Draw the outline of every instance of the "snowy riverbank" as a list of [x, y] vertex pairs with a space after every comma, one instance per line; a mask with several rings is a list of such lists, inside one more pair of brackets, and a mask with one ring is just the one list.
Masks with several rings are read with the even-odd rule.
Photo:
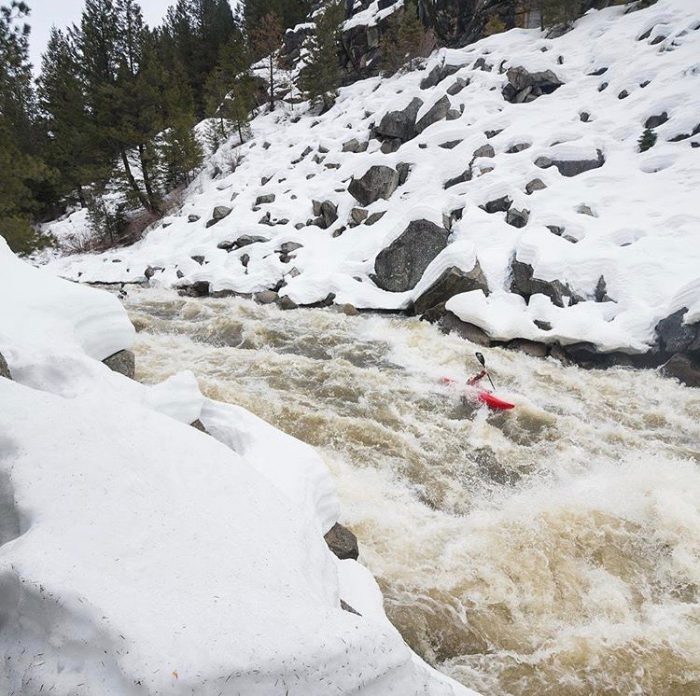
[[[313, 448], [278, 431], [245, 410], [202, 397], [192, 373], [184, 372], [150, 388], [109, 370], [100, 360], [131, 346], [135, 332], [117, 299], [108, 293], [68, 283], [18, 261], [0, 239], [0, 349], [13, 379], [0, 377], [0, 649], [4, 662], [0, 675], [1, 693], [112, 694], [216, 694], [220, 693], [326, 695], [330, 693], [467, 695], [473, 693], [433, 670], [413, 654], [384, 615], [379, 591], [369, 572], [353, 560], [338, 561], [325, 544], [322, 535], [338, 520], [339, 508], [331, 475]], [[362, 616], [340, 609], [341, 598]], [[188, 425], [198, 419], [211, 435]]]

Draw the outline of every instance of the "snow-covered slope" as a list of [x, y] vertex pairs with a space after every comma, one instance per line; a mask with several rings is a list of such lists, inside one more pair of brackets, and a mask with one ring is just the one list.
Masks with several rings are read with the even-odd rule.
[[[43, 693], [113, 696], [169, 694], [365, 694], [474, 694], [429, 668], [410, 651], [383, 613], [380, 593], [370, 574], [355, 561], [337, 561], [321, 536], [338, 518], [338, 504], [330, 474], [314, 449], [278, 431], [244, 410], [203, 398], [190, 372], [148, 388], [109, 370], [98, 358], [129, 346], [134, 331], [119, 303], [107, 293], [70, 284], [18, 261], [0, 239], [0, 353], [6, 358], [13, 380], [0, 379], [0, 693], [25, 695]], [[342, 597], [363, 616], [340, 609]], [[212, 435], [189, 426], [198, 418]]]
[[[299, 305], [319, 302], [333, 292], [336, 302], [367, 308], [408, 308], [449, 266], [471, 271], [476, 258], [488, 281], [489, 296], [479, 289], [457, 295], [447, 305], [452, 312], [498, 339], [522, 338], [565, 344], [589, 340], [601, 350], [644, 351], [653, 339], [653, 327], [682, 301], [686, 307], [700, 302], [697, 188], [700, 181], [700, 121], [700, 8], [695, 0], [660, 0], [652, 8], [626, 13], [625, 5], [590, 12], [566, 35], [550, 40], [536, 30], [511, 30], [463, 49], [437, 51], [422, 69], [386, 79], [370, 78], [343, 89], [333, 109], [317, 118], [298, 106], [255, 118], [253, 139], [244, 146], [220, 150], [192, 188], [181, 211], [133, 247], [98, 256], [68, 257], [52, 262], [53, 271], [79, 281], [139, 282], [150, 265], [151, 284], [182, 285], [209, 283], [208, 290], [252, 293], [274, 287]], [[377, 254], [400, 236], [410, 222], [422, 219], [450, 227], [449, 245], [432, 261], [418, 285], [400, 293], [382, 290], [372, 281]], [[373, 224], [350, 225], [352, 209], [360, 205], [346, 189], [373, 165], [395, 166], [409, 163], [411, 173], [391, 196], [363, 207], [367, 214], [386, 213]], [[391, 153], [372, 135], [386, 113], [403, 109], [415, 98], [421, 99], [418, 121], [445, 95], [451, 111]], [[512, 103], [502, 96], [512, 67], [535, 73], [553, 72], [563, 86], [528, 103]], [[513, 258], [532, 270], [534, 278], [546, 284], [558, 279], [574, 299], [555, 304], [543, 291], [526, 292], [513, 286]], [[337, 205], [337, 220], [322, 230], [311, 201]], [[637, 142], [649, 118], [659, 139], [652, 149], [640, 154]], [[420, 83], [440, 65], [450, 66], [450, 76], [423, 90]], [[573, 161], [601, 164], [574, 176], [562, 174]], [[230, 206], [232, 213], [206, 228], [215, 206]], [[234, 242], [243, 234], [268, 239], [239, 247]], [[281, 244], [288, 242], [304, 245], [290, 253]], [[470, 179], [444, 187], [468, 170]], [[258, 197], [271, 195], [275, 200], [256, 204]], [[353, 138], [361, 147], [345, 146]]]

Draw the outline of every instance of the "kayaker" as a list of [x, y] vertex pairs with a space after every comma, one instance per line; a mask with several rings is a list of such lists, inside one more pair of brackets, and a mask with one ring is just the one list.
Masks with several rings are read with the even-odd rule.
[[474, 375], [467, 380], [467, 383], [469, 386], [473, 386], [479, 383], [479, 381], [487, 375], [487, 371], [484, 369], [478, 373]]

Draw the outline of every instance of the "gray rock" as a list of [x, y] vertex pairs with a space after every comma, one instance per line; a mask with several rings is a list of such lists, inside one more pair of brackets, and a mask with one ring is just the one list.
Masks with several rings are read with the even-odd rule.
[[430, 309], [446, 302], [455, 295], [474, 290], [482, 290], [488, 295], [488, 284], [477, 260], [472, 270], [467, 272], [454, 266], [446, 269], [434, 283], [414, 302], [413, 310], [415, 314], [422, 314]]
[[255, 201], [255, 207], [263, 204], [268, 204], [274, 202], [277, 196], [273, 193], [269, 193], [271, 194], [266, 194], [258, 196]]
[[547, 281], [535, 278], [532, 266], [514, 259], [511, 264], [512, 277], [511, 288], [511, 292], [521, 295], [527, 300], [534, 294], [543, 294], [550, 298], [553, 303], [560, 307], [565, 307], [564, 299], [566, 298], [578, 300], [570, 288], [559, 280]]
[[104, 359], [102, 362], [112, 370], [133, 379], [135, 375], [135, 357], [133, 352], [129, 350], [122, 350]]
[[359, 553], [357, 538], [354, 533], [347, 528], [337, 522], [325, 535], [324, 538], [329, 548], [339, 559], [343, 560], [348, 559], [357, 560]]
[[283, 310], [290, 310], [298, 308], [298, 306], [290, 297], [285, 295], [279, 299], [278, 304], [279, 308]]
[[221, 205], [215, 207], [212, 214], [212, 218], [216, 220], [220, 220], [228, 216], [232, 211], [231, 207]]
[[447, 77], [453, 74], [459, 70], [461, 66], [441, 64], [434, 67], [426, 77], [421, 80], [420, 88], [424, 90], [435, 86]]
[[284, 254], [289, 254], [303, 247], [303, 244], [297, 242], [289, 241], [290, 242], [285, 242], [280, 245], [279, 251]]
[[353, 207], [350, 214], [352, 224], [357, 225], [361, 224], [368, 216], [368, 212], [366, 209], [358, 207]]
[[678, 353], [692, 351], [700, 351], [700, 323], [690, 324], [685, 324], [683, 320], [688, 309], [683, 307], [657, 323], [655, 330], [657, 341], [662, 352], [669, 353]]
[[246, 267], [248, 266], [250, 259], [250, 258], [249, 254], [245, 253], [240, 256], [240, 261], [243, 266]]
[[[355, 137], [342, 145], [342, 151], [347, 152], [358, 153], [363, 151], [363, 146]], [[364, 143], [364, 150], [368, 146]]]
[[593, 160], [557, 160], [545, 156], [539, 157], [535, 160], [535, 165], [541, 168], [548, 168], [554, 165], [562, 175], [568, 177], [576, 176], [584, 172], [597, 168], [602, 167], [605, 162], [605, 159], [601, 150], [597, 150], [597, 158]]
[[534, 191], [541, 190], [547, 188], [543, 181], [538, 178], [534, 178], [526, 184], [525, 190], [528, 195], [532, 194]]
[[383, 139], [394, 138], [404, 142], [411, 140], [416, 135], [415, 122], [418, 111], [424, 102], [418, 98], [414, 98], [403, 110], [392, 111], [385, 114], [376, 128], [374, 132]]
[[402, 162], [396, 165], [396, 169], [399, 175], [399, 186], [402, 186], [407, 180], [411, 170], [411, 164]]
[[359, 310], [353, 305], [349, 303], [346, 303], [340, 306], [340, 312], [347, 316], [355, 316], [359, 315]]
[[3, 355], [0, 352], [0, 376], [8, 379], [12, 379], [9, 367]]
[[659, 369], [663, 375], [677, 379], [683, 384], [689, 387], [700, 388], [700, 359], [697, 358], [693, 359], [690, 355], [681, 353], [676, 353]]
[[195, 214], [189, 214], [188, 217], [188, 223], [193, 223], [198, 221], [199, 219], [200, 221], [200, 216]]
[[200, 265], [204, 265], [205, 257], [201, 255], [195, 255], [190, 258]]
[[341, 598], [340, 601], [340, 608], [343, 610], [356, 615], [358, 616], [362, 616], [362, 614], [361, 614], [350, 605]]
[[644, 126], [649, 129], [653, 129], [658, 127], [662, 125], [668, 121], [668, 115], [665, 111], [660, 114], [651, 116], [646, 119]]
[[519, 210], [511, 207], [506, 214], [506, 223], [517, 228], [522, 228], [526, 226], [529, 220], [530, 211], [525, 209]]
[[388, 139], [382, 142], [380, 149], [383, 154], [390, 154], [397, 151], [401, 147], [402, 141], [396, 137], [392, 139]]
[[447, 245], [449, 231], [429, 221], [422, 219], [411, 222], [401, 234], [386, 248], [379, 253], [375, 261], [375, 273], [374, 280], [378, 287], [391, 292], [402, 292], [414, 288], [429, 264]]
[[489, 214], [493, 214], [499, 212], [507, 212], [512, 205], [512, 199], [508, 196], [503, 196], [496, 199], [494, 199], [480, 206], [484, 210]]
[[464, 140], [460, 139], [456, 139], [458, 140], [447, 141], [443, 143], [439, 144], [439, 147], [445, 149], [452, 149], [459, 145]]
[[443, 186], [444, 190], [465, 182], [472, 180], [472, 170], [470, 166], [457, 176], [450, 179], [444, 182]]
[[387, 200], [389, 199], [399, 185], [399, 172], [392, 168], [382, 165], [374, 165], [359, 179], [353, 178], [348, 188], [349, 193], [363, 206], [367, 206], [381, 198]]
[[453, 96], [457, 94], [463, 90], [470, 82], [458, 76], [455, 81], [447, 90], [447, 94]]
[[256, 302], [260, 304], [265, 305], [275, 303], [278, 299], [278, 293], [272, 290], [267, 290], [256, 293], [254, 293], [253, 297]]
[[473, 153], [473, 157], [476, 158], [482, 157], [491, 158], [495, 157], [495, 151], [493, 147], [489, 144], [485, 144], [477, 148]]
[[460, 118], [462, 114], [462, 112], [456, 109], [449, 109], [445, 117], [447, 121], [449, 121], [456, 120]]
[[545, 344], [525, 339], [515, 339], [509, 342], [504, 346], [509, 349], [517, 350], [533, 357], [537, 357], [542, 358], [546, 357], [548, 350], [547, 345]]
[[269, 241], [269, 239], [265, 237], [254, 235], [240, 235], [235, 241], [236, 246], [240, 248], [252, 244], [257, 243], [261, 243]]
[[417, 133], [421, 133], [431, 125], [445, 118], [451, 106], [449, 98], [447, 96], [443, 96], [433, 104], [433, 105], [420, 119], [415, 126]]
[[503, 89], [502, 93], [505, 100], [514, 103], [523, 103], [532, 101], [542, 95], [552, 93], [563, 84], [552, 70], [531, 73], [523, 67], [519, 66], [508, 70], [506, 76], [508, 81]]
[[369, 226], [373, 225], [381, 219], [386, 213], [386, 211], [379, 211], [373, 213], [367, 218], [365, 222], [365, 226]]
[[449, 311], [445, 311], [438, 319], [438, 326], [443, 333], [455, 333], [462, 338], [481, 346], [488, 347], [493, 343], [490, 337], [480, 328], [468, 322], [463, 321]]
[[527, 149], [531, 146], [531, 143], [518, 143], [509, 148], [506, 152], [508, 154], [514, 154], [518, 153]]
[[320, 216], [323, 223], [321, 227], [325, 229], [329, 227], [338, 219], [337, 210], [337, 205], [325, 199], [320, 205]]

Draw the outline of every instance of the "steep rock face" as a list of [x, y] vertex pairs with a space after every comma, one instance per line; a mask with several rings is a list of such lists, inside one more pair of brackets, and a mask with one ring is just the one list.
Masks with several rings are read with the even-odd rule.
[[427, 311], [444, 303], [452, 297], [457, 294], [474, 290], [481, 290], [488, 295], [488, 284], [478, 261], [469, 272], [453, 266], [445, 270], [440, 276], [414, 303], [413, 310], [415, 314], [423, 314]]
[[378, 287], [391, 292], [402, 292], [414, 288], [430, 263], [447, 245], [449, 231], [427, 220], [422, 219], [411, 222], [400, 236], [378, 254], [375, 263], [375, 273], [374, 280]]

